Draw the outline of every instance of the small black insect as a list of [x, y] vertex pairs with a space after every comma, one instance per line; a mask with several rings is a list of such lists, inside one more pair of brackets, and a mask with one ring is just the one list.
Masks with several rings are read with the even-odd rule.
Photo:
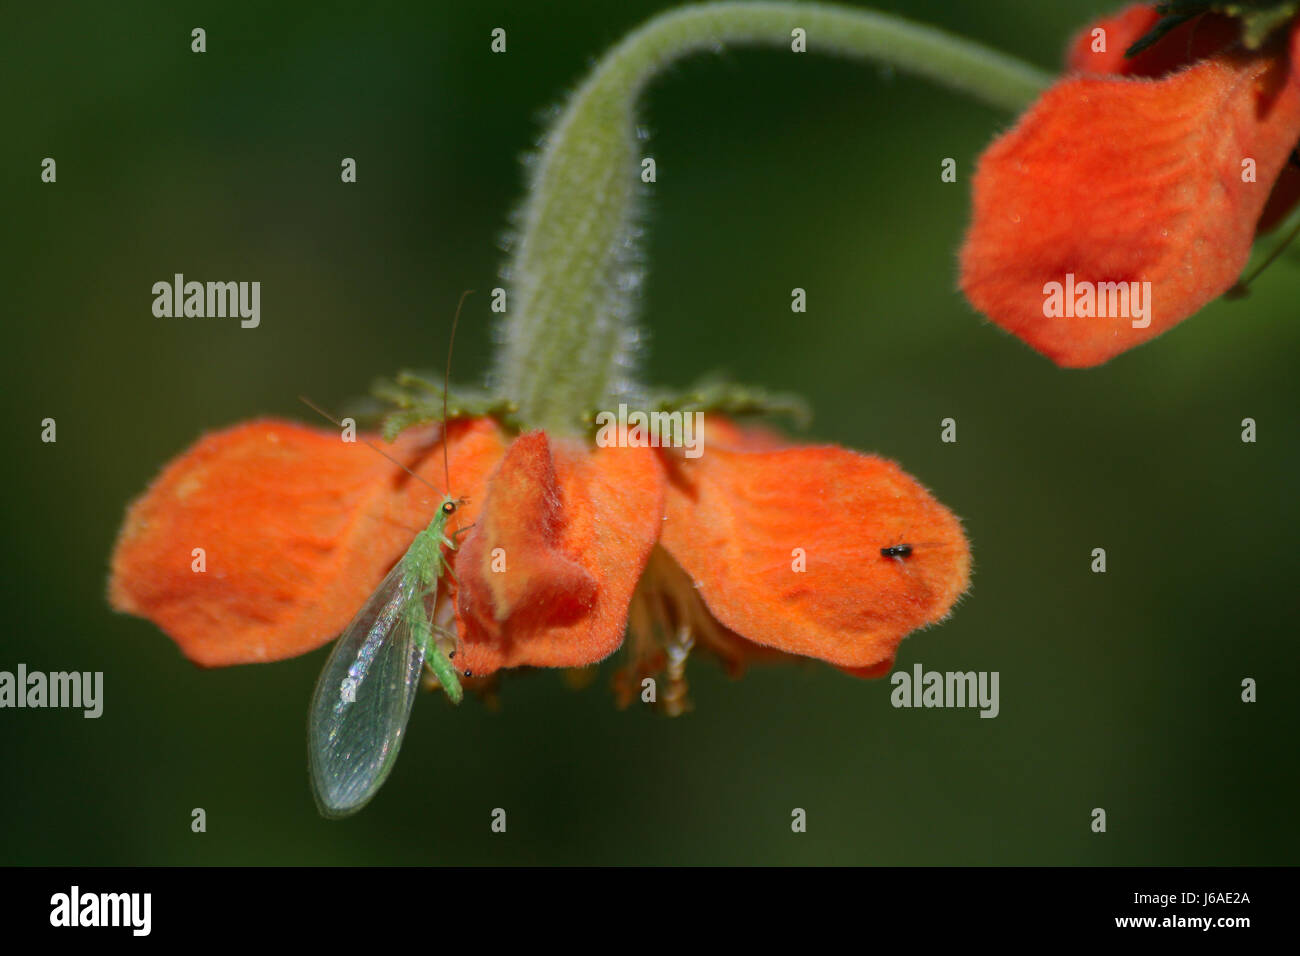
[[909, 558], [912, 554], [912, 546], [907, 543], [880, 548], [880, 553], [882, 557], [891, 558]]

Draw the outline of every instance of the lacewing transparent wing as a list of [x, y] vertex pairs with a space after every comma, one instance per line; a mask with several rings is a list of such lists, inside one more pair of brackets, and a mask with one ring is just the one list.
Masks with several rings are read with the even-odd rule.
[[426, 651], [413, 622], [421, 615], [428, 620], [425, 602], [437, 596], [421, 594], [419, 578], [408, 554], [399, 561], [337, 641], [315, 688], [309, 719], [309, 754], [314, 793], [321, 812], [328, 817], [342, 817], [356, 812], [372, 798], [387, 777], [396, 760], [419, 686]]

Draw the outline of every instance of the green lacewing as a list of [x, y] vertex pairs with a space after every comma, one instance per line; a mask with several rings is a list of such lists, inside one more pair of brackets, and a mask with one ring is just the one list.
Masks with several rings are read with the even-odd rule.
[[[313, 794], [321, 814], [332, 819], [348, 816], [360, 810], [380, 790], [396, 761], [426, 664], [450, 699], [458, 704], [464, 695], [452, 661], [457, 637], [434, 619], [443, 576], [451, 574], [446, 555], [457, 547], [444, 531], [462, 501], [444, 493], [436, 512], [338, 639], [316, 684], [309, 713], [308, 745]], [[452, 345], [461, 307], [470, 290], [461, 295], [452, 328]], [[370, 446], [419, 480], [424, 480], [378, 448]], [[447, 445], [442, 441], [448, 489], [450, 485]], [[447, 386], [444, 382], [443, 424], [445, 436]], [[333, 422], [333, 418], [305, 399], [306, 403]], [[448, 349], [448, 380], [452, 352]]]
[[[449, 656], [454, 652], [454, 636], [433, 622], [441, 578], [449, 572], [443, 550], [456, 547], [445, 534], [446, 521], [455, 511], [458, 503], [447, 495], [429, 525], [421, 532], [337, 641], [315, 687], [309, 718], [309, 750], [313, 789], [319, 809], [327, 817], [344, 817], [362, 808], [377, 792], [395, 763], [412, 710], [424, 664], [428, 664], [450, 699], [458, 704], [463, 693]], [[453, 650], [445, 649], [450, 638]]]

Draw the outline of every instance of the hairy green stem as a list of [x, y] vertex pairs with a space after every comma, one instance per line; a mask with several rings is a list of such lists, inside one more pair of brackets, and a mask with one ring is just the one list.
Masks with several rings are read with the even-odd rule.
[[638, 253], [642, 146], [635, 133], [635, 103], [646, 83], [671, 61], [698, 50], [718, 50], [729, 44], [763, 44], [783, 47], [792, 56], [795, 29], [805, 30], [807, 52], [854, 56], [914, 73], [992, 105], [1014, 111], [1024, 107], [1052, 80], [1042, 71], [973, 42], [889, 15], [852, 8], [791, 2], [720, 2], [680, 8], [652, 18], [609, 51], [573, 95], [546, 137], [535, 165], [510, 261], [504, 271], [509, 291], [502, 346], [493, 376], [495, 388], [517, 402], [524, 423], [563, 433], [577, 431], [582, 414], [640, 394], [633, 372], [639, 334], [635, 314], [643, 272]]

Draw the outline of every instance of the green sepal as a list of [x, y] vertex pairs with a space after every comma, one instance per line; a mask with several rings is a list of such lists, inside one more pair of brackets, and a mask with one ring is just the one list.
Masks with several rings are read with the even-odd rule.
[[[416, 372], [402, 371], [393, 380], [379, 380], [372, 387], [372, 395], [391, 408], [383, 417], [381, 433], [385, 441], [391, 442], [405, 429], [419, 425], [442, 422], [444, 417], [443, 388], [436, 380]], [[465, 418], [492, 417], [509, 431], [518, 432], [522, 427], [515, 417], [518, 408], [514, 401], [481, 389], [454, 387], [447, 390], [445, 413], [447, 421]]]
[[[651, 391], [643, 409], [650, 412], [694, 412], [717, 413], [730, 417], [782, 417], [788, 419], [799, 428], [806, 428], [811, 422], [811, 409], [804, 399], [794, 394], [773, 392], [757, 387], [719, 380], [706, 380], [685, 391], [663, 389]], [[587, 419], [594, 425], [595, 413]]]
[[1206, 13], [1217, 13], [1242, 20], [1242, 41], [1248, 49], [1258, 50], [1270, 36], [1300, 12], [1300, 0], [1235, 0], [1229, 3], [1218, 0], [1165, 0], [1154, 7], [1161, 17], [1151, 29], [1128, 48], [1124, 56], [1132, 57], [1151, 47], [1169, 32], [1184, 22]]
[[1270, 9], [1264, 9], [1240, 15], [1243, 20], [1243, 41], [1248, 48], [1254, 50], [1259, 49], [1273, 33], [1292, 19], [1300, 10], [1300, 2], [1292, 1], [1280, 3]]

